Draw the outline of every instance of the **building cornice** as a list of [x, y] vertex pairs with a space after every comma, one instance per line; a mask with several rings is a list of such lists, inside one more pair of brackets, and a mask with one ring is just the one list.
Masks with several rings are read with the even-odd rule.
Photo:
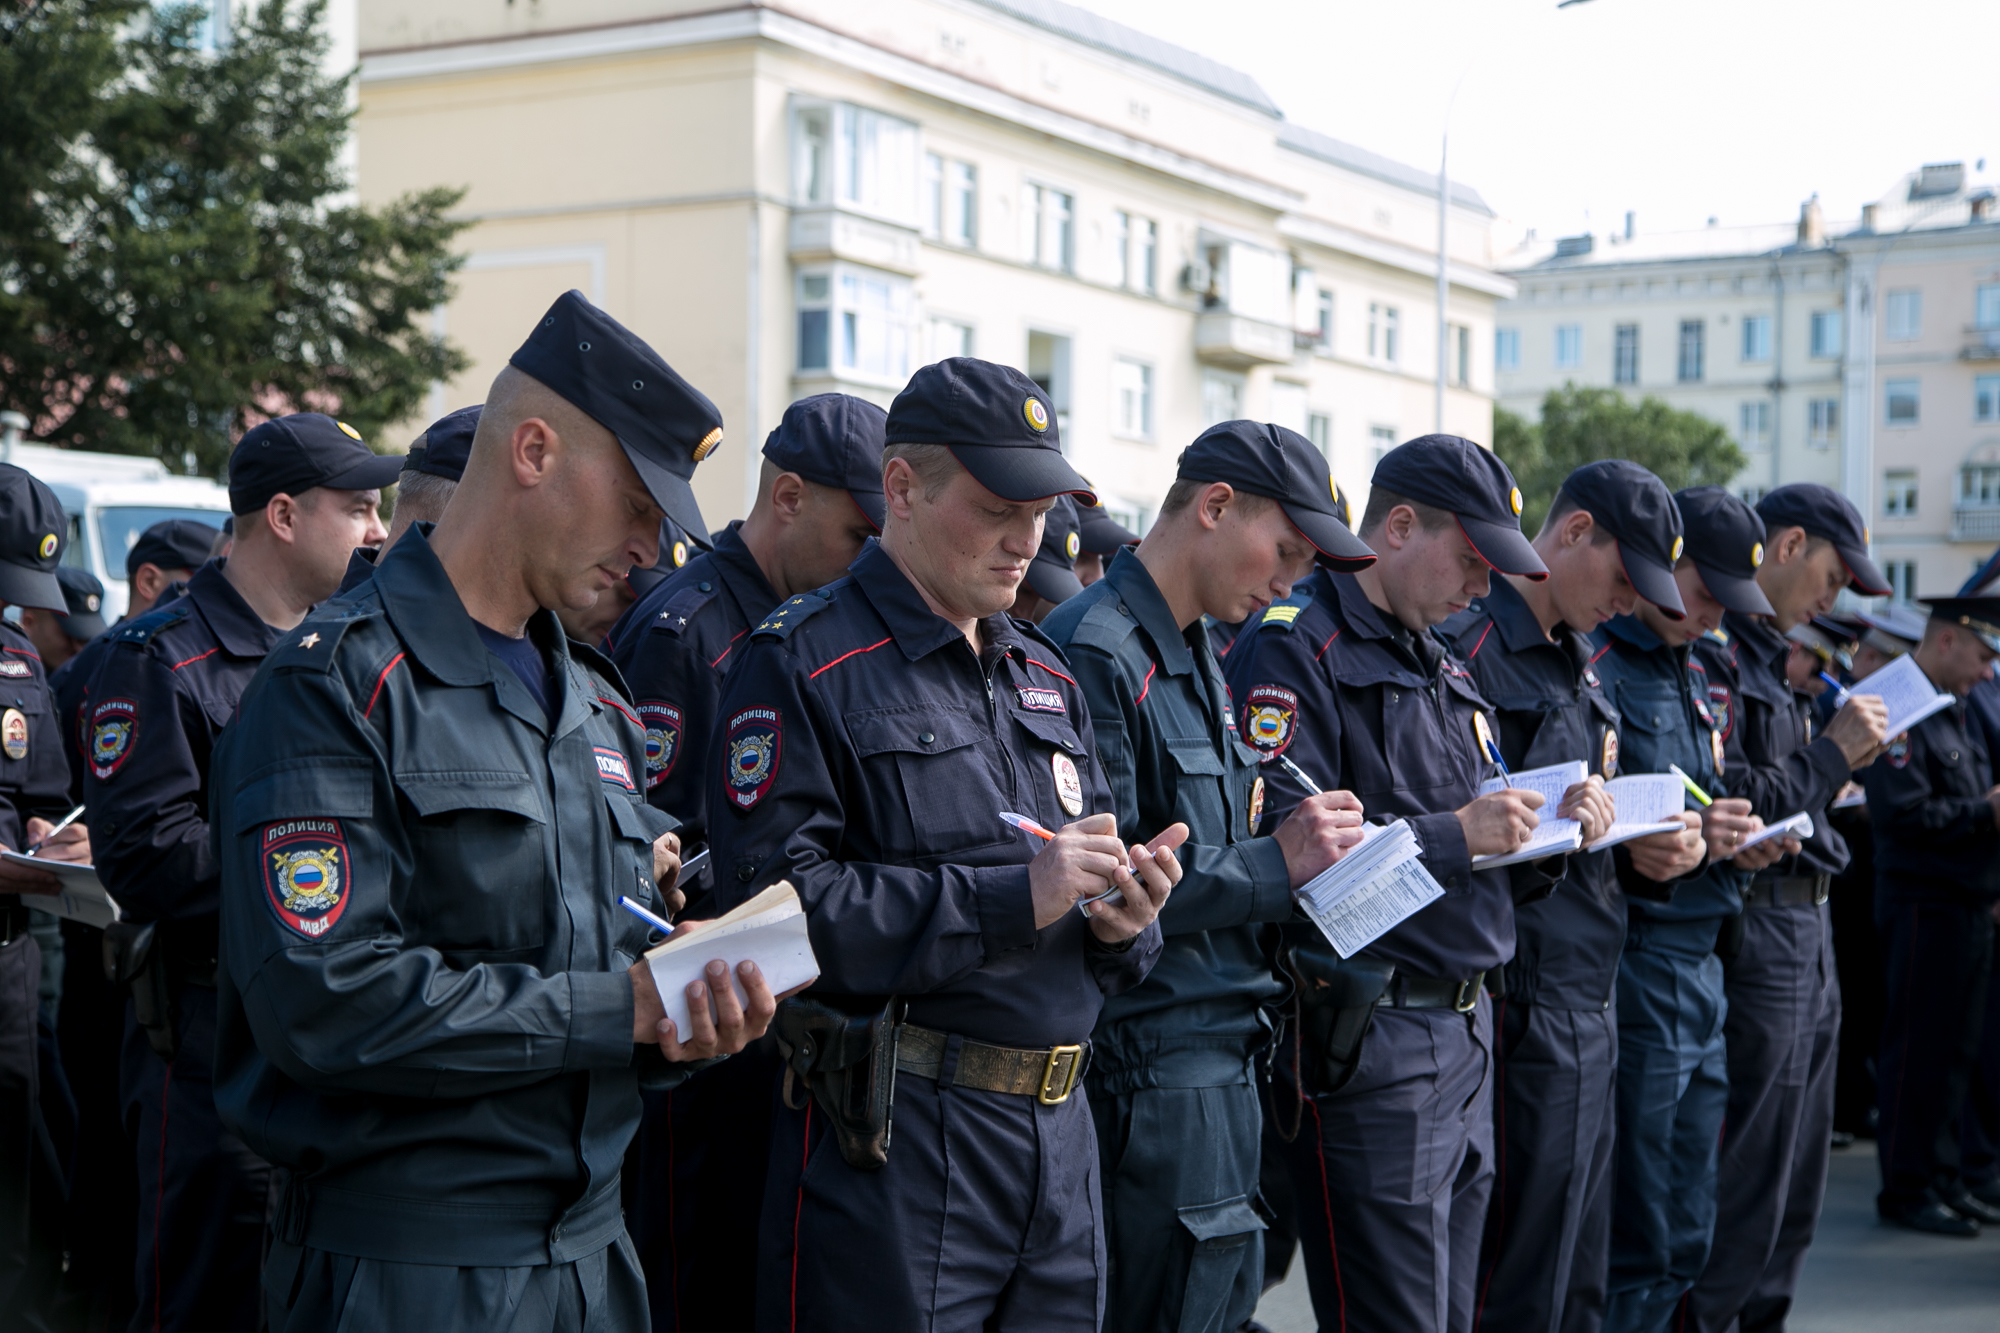
[[[1432, 252], [1419, 250], [1309, 216], [1287, 213], [1277, 219], [1277, 229], [1283, 237], [1343, 253], [1433, 280], [1437, 274], [1437, 256]], [[1514, 276], [1452, 260], [1447, 269], [1451, 284], [1502, 299], [1516, 296], [1519, 284]]]

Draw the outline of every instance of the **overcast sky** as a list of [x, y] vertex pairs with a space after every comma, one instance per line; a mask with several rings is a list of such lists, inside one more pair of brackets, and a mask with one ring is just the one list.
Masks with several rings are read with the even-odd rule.
[[2000, 0], [1593, 0], [1558, 11], [1551, 0], [1073, 0], [1103, 15], [1186, 46], [1254, 75], [1291, 120], [1433, 171], [1452, 83], [1466, 72], [1451, 119], [1453, 176], [1477, 188], [1502, 217], [1549, 235], [1621, 227], [1625, 210], [1635, 210], [1643, 231], [1785, 220], [1816, 190], [1831, 220], [1846, 220], [1923, 162], [1988, 159], [1983, 181], [2000, 176]]

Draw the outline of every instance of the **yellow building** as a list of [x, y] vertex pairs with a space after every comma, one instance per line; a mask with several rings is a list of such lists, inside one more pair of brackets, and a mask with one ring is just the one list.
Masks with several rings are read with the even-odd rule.
[[[1021, 366], [1051, 392], [1070, 457], [1128, 522], [1148, 522], [1184, 444], [1211, 422], [1244, 415], [1290, 425], [1326, 449], [1341, 485], [1359, 497], [1381, 448], [1433, 428], [1436, 177], [1287, 122], [1251, 76], [1055, 0], [791, 0], [781, 6], [690, 0], [360, 0], [359, 193], [370, 204], [433, 184], [466, 185], [465, 270], [435, 325], [471, 353], [473, 369], [431, 395], [436, 413], [477, 400], [533, 319], [561, 289], [577, 287], [647, 339], [723, 410], [732, 445], [698, 471], [696, 490], [711, 523], [742, 514], [754, 491], [761, 440], [794, 398], [835, 388], [887, 403], [919, 364], [964, 353]], [[1446, 429], [1486, 442], [1491, 424], [1493, 304], [1515, 287], [1491, 267], [1490, 211], [1472, 190], [1453, 189]]]

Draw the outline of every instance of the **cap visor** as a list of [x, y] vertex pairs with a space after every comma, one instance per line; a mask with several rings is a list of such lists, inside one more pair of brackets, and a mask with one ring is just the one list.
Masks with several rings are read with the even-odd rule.
[[1768, 616], [1776, 612], [1754, 578], [1727, 574], [1703, 565], [1697, 559], [1696, 566], [1709, 593], [1728, 610], [1741, 614]]
[[1853, 588], [1860, 594], [1870, 596], [1888, 596], [1893, 591], [1879, 569], [1864, 551], [1857, 548], [1837, 547], [1838, 552], [1845, 563], [1851, 575]]
[[69, 637], [86, 641], [95, 638], [104, 632], [107, 627], [101, 614], [93, 613], [84, 613], [75, 615], [57, 617], [57, 623], [62, 632]]
[[1377, 560], [1377, 554], [1334, 516], [1280, 501], [1280, 506], [1289, 521], [1315, 547], [1317, 563], [1339, 572], [1354, 572], [1372, 565]]
[[1462, 532], [1477, 554], [1499, 572], [1539, 581], [1548, 578], [1548, 570], [1527, 539], [1518, 528], [1455, 515]]
[[1038, 557], [1031, 561], [1026, 572], [1026, 580], [1032, 589], [1045, 600], [1059, 604], [1082, 592], [1084, 586], [1072, 570], [1054, 561]]
[[1002, 499], [1018, 504], [1065, 494], [1083, 497], [1083, 504], [1094, 505], [1098, 499], [1088, 484], [1056, 450], [1036, 447], [973, 445], [948, 445], [953, 455], [982, 486]]
[[1096, 515], [1094, 511], [1081, 519], [1079, 533], [1082, 549], [1086, 552], [1102, 556], [1112, 555], [1124, 547], [1139, 542], [1141, 538], [1112, 519]]
[[385, 488], [395, 483], [402, 471], [403, 455], [377, 455], [316, 484], [321, 487], [340, 490], [358, 491]]
[[849, 490], [849, 494], [856, 505], [878, 533], [882, 532], [886, 516], [886, 498], [881, 490]]
[[1640, 595], [1670, 618], [1677, 620], [1685, 618], [1685, 608], [1678, 586], [1669, 569], [1643, 559], [1627, 558], [1622, 541], [1620, 547], [1621, 560], [1626, 576]]
[[704, 550], [713, 548], [708, 528], [700, 512], [690, 485], [686, 480], [635, 451], [621, 440], [621, 448], [646, 488], [665, 513], [683, 532], [689, 541]]
[[60, 616], [68, 613], [67, 601], [60, 583], [53, 573], [0, 561], [0, 600], [19, 606], [51, 611]]

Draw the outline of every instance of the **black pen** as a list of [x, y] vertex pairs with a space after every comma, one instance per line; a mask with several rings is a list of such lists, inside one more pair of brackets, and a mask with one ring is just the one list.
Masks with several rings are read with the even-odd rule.
[[24, 855], [32, 856], [49, 843], [58, 834], [79, 818], [85, 811], [85, 806], [79, 804], [50, 829], [49, 833], [25, 851]]

